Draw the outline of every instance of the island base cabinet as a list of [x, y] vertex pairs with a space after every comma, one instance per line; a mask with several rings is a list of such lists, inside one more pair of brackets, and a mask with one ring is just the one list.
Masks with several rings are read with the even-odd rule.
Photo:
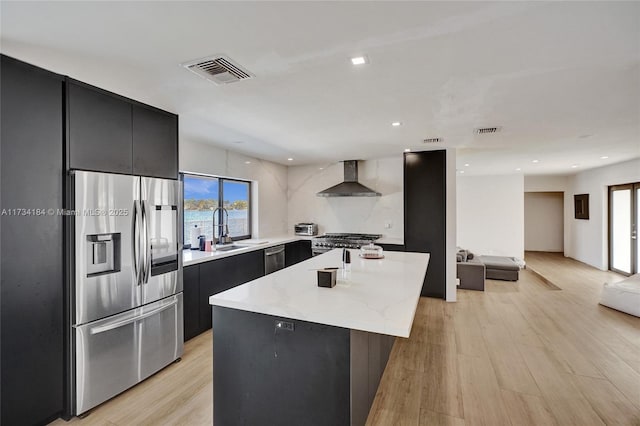
[[220, 426], [240, 424], [249, 425], [364, 425], [393, 344], [393, 337], [221, 307], [213, 306], [214, 400], [214, 424]]

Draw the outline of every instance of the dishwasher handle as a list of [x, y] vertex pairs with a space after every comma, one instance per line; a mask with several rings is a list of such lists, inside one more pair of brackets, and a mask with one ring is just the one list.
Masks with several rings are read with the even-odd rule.
[[270, 256], [278, 254], [284, 251], [285, 249], [286, 248], [282, 245], [271, 248], [265, 249], [265, 256]]

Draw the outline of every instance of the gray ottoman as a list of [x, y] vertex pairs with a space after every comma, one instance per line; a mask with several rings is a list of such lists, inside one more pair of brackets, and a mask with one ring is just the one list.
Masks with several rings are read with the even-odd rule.
[[465, 262], [457, 262], [457, 277], [460, 281], [458, 288], [461, 289], [484, 291], [485, 287], [485, 265], [474, 258], [473, 260]]
[[520, 267], [514, 258], [502, 256], [491, 256], [483, 255], [478, 257], [478, 260], [484, 264], [486, 269], [486, 278], [490, 279], [512, 281], [517, 281], [519, 278], [519, 273]]

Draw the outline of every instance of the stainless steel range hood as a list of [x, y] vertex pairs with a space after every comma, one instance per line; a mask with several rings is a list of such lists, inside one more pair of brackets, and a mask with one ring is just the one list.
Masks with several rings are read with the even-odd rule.
[[348, 161], [344, 161], [344, 182], [338, 184], [322, 191], [317, 193], [317, 196], [328, 197], [353, 196], [357, 196], [361, 197], [365, 196], [369, 197], [376, 196], [381, 196], [382, 194], [371, 189], [363, 185], [358, 182], [358, 160], [350, 160]]

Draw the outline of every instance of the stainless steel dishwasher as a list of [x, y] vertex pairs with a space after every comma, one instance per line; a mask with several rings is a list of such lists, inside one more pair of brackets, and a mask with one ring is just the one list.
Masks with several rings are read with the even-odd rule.
[[264, 274], [266, 275], [284, 268], [284, 245], [274, 246], [264, 250]]
[[265, 249], [265, 275], [269, 274], [276, 271], [284, 268], [285, 264], [285, 245], [279, 245], [269, 248]]

